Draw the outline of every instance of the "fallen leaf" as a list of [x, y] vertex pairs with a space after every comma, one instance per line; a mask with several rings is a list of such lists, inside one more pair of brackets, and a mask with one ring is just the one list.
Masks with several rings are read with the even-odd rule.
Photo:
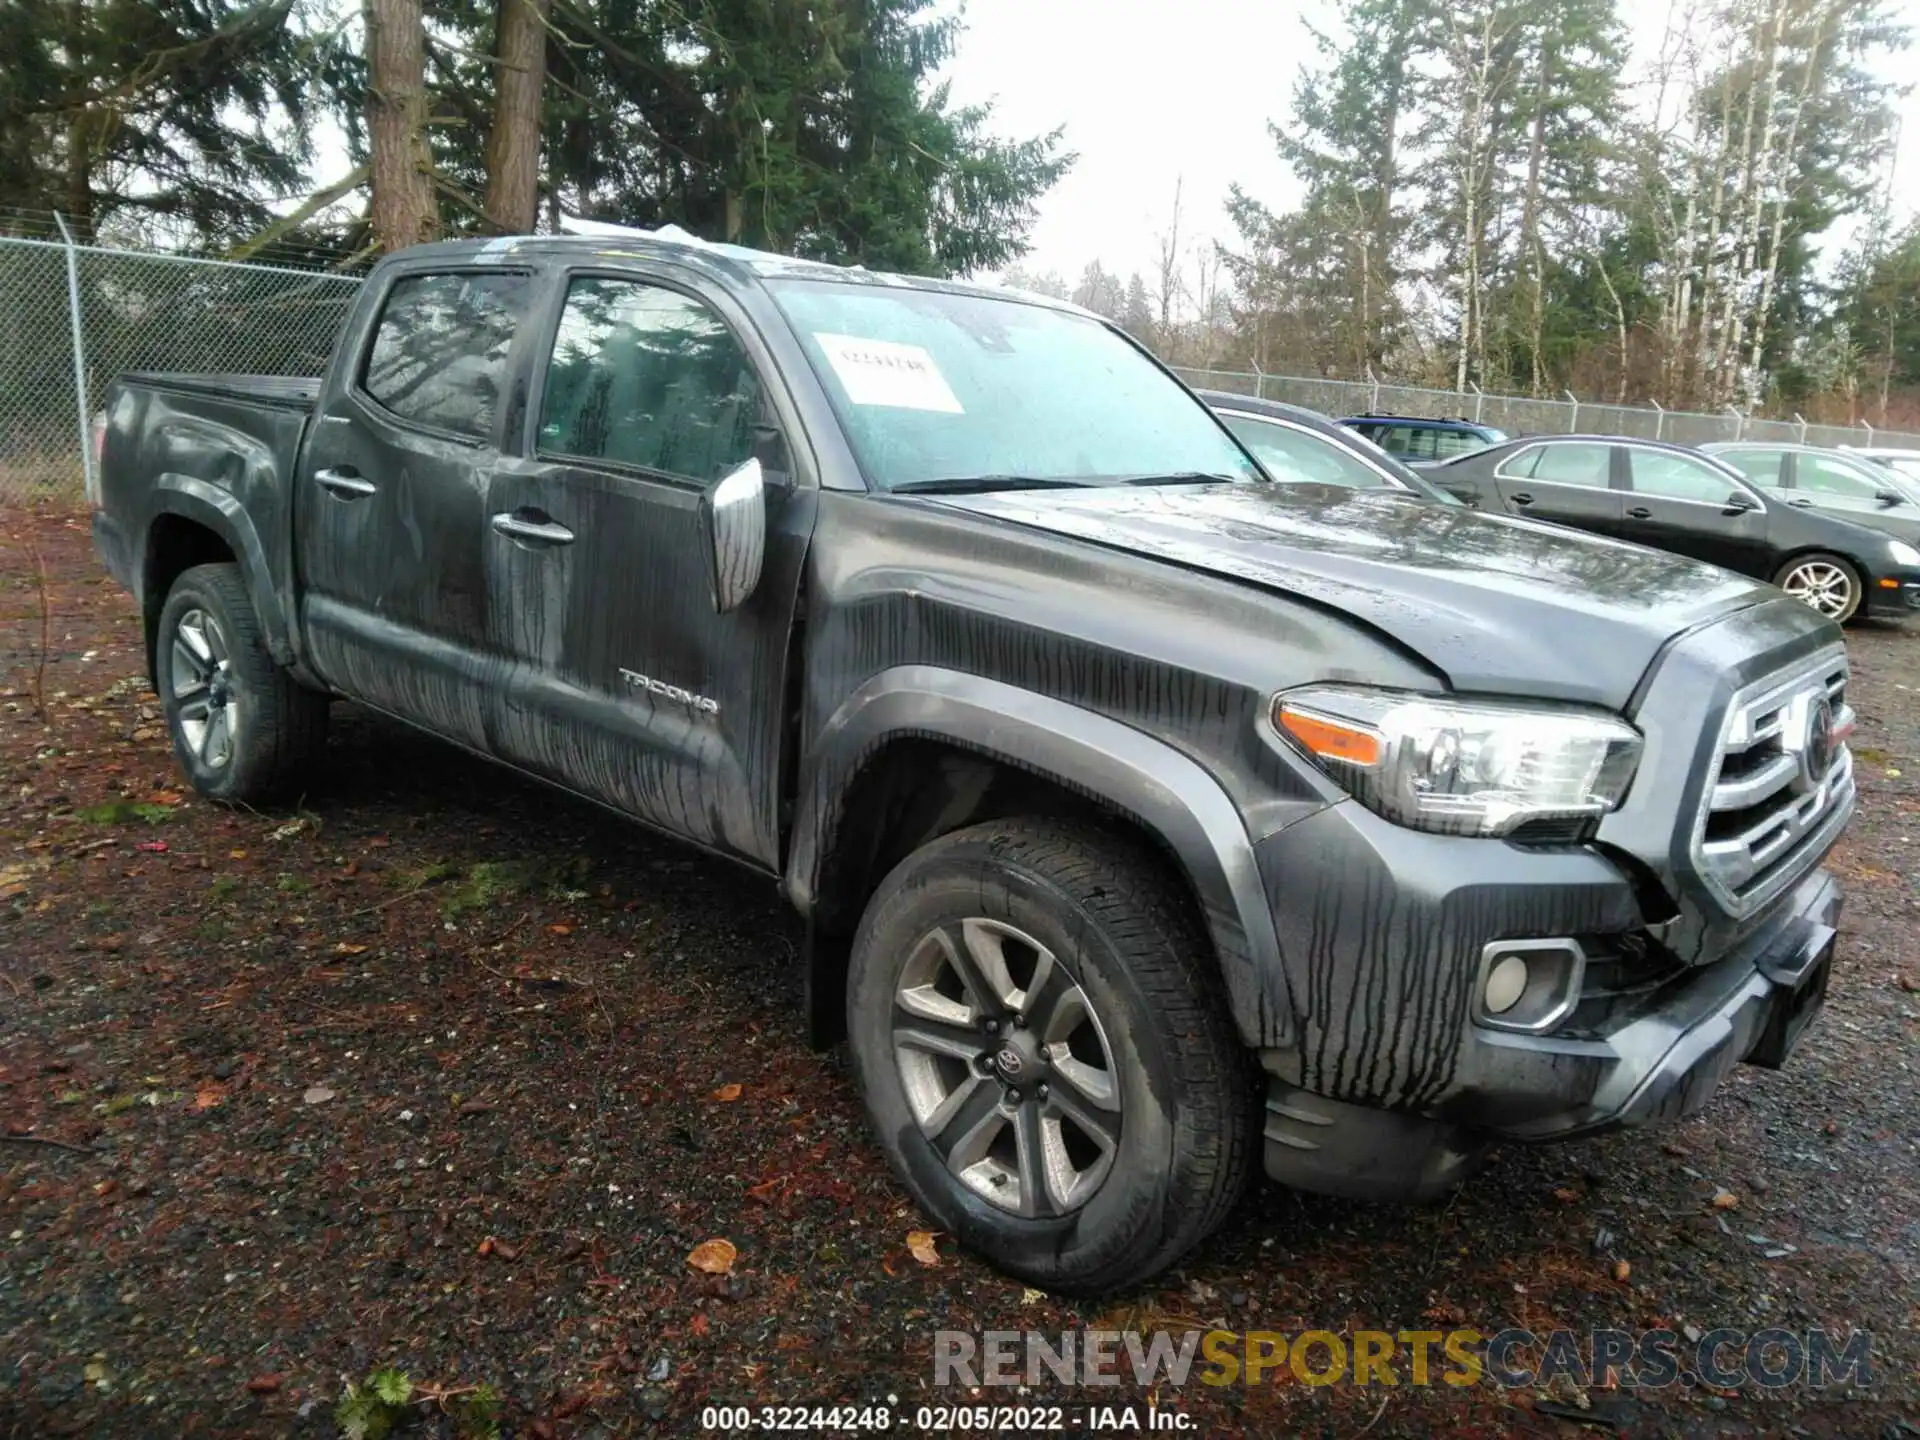
[[727, 1239], [711, 1239], [698, 1244], [687, 1257], [687, 1263], [694, 1268], [710, 1274], [723, 1275], [729, 1273], [737, 1257], [737, 1248]]
[[1883, 772], [1887, 776], [1893, 778], [1897, 778], [1901, 776], [1902, 772], [1899, 768], [1893, 767], [1886, 767]]
[[183, 795], [177, 792], [161, 789], [150, 793], [146, 798], [145, 803], [166, 806], [176, 806], [182, 803]]
[[1737, 1209], [1740, 1203], [1739, 1198], [1730, 1191], [1720, 1190], [1712, 1198], [1712, 1207], [1718, 1210], [1730, 1210]]
[[230, 858], [236, 860], [243, 860], [247, 858], [248, 852], [243, 848], [230, 849]]
[[166, 853], [169, 849], [166, 841], [157, 841], [138, 842], [135, 847], [139, 851], [154, 853]]
[[341, 871], [342, 875], [349, 878], [357, 876], [360, 870], [360, 861], [356, 858], [348, 861]]
[[1631, 1272], [1631, 1263], [1624, 1259], [1617, 1259], [1613, 1267], [1612, 1272], [1615, 1281], [1624, 1283], [1629, 1279]]
[[935, 1242], [935, 1232], [919, 1231], [910, 1231], [906, 1238], [907, 1247], [914, 1259], [924, 1266], [931, 1267], [939, 1266], [940, 1261]]
[[1022, 1290], [1021, 1305], [1028, 1306], [1041, 1303], [1046, 1299], [1044, 1291], [1034, 1288], [1026, 1288]]
[[566, 936], [572, 933], [572, 926], [564, 923], [557, 923], [547, 926], [549, 933], [558, 936]]
[[265, 1374], [254, 1377], [246, 1382], [246, 1390], [252, 1394], [263, 1395], [275, 1393], [281, 1388], [284, 1376], [278, 1374]]
[[704, 1336], [709, 1333], [710, 1325], [706, 1312], [696, 1310], [690, 1323], [690, 1330], [696, 1336]]
[[493, 1237], [487, 1236], [477, 1246], [477, 1253], [483, 1256], [489, 1256], [494, 1252], [495, 1244]]
[[226, 1097], [225, 1087], [216, 1083], [208, 1083], [199, 1087], [196, 1093], [193, 1109], [202, 1111], [215, 1108], [222, 1104]]
[[317, 1085], [308, 1088], [304, 1093], [303, 1098], [308, 1105], [317, 1105], [335, 1098], [336, 1092], [329, 1088]]
[[370, 947], [360, 944], [353, 944], [345, 941], [335, 944], [334, 953], [348, 956], [362, 954]]
[[383, 835], [372, 837], [368, 842], [369, 848], [387, 848], [390, 844], [388, 837]]
[[1576, 1190], [1562, 1186], [1553, 1191], [1554, 1198], [1562, 1203], [1569, 1204], [1577, 1202], [1580, 1197]]
[[758, 1185], [750, 1187], [747, 1193], [753, 1198], [764, 1203], [771, 1203], [774, 1191], [778, 1183], [777, 1178], [768, 1180]]
[[721, 1102], [731, 1102], [736, 1101], [741, 1097], [743, 1090], [742, 1084], [737, 1083], [726, 1083], [710, 1093], [710, 1099]]
[[518, 1258], [518, 1249], [504, 1242], [496, 1240], [493, 1249], [493, 1253], [505, 1261], [512, 1261]]
[[469, 1100], [460, 1105], [457, 1113], [462, 1117], [482, 1114], [490, 1112], [494, 1107], [488, 1102], [477, 1100]]
[[1920, 993], [1920, 971], [1903, 973], [1900, 977], [1899, 982], [1900, 988], [1908, 993]]

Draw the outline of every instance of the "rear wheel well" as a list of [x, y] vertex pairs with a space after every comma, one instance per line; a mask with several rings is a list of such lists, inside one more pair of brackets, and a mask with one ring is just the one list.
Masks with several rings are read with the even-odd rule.
[[892, 740], [868, 757], [842, 795], [833, 831], [826, 840], [808, 923], [807, 985], [809, 1026], [813, 1043], [827, 1046], [843, 1038], [846, 961], [854, 934], [868, 902], [888, 874], [911, 853], [939, 837], [985, 821], [1018, 817], [1041, 817], [1093, 822], [1109, 830], [1130, 833], [1161, 859], [1199, 915], [1190, 878], [1160, 837], [1136, 816], [1052, 776], [942, 739], [917, 737]]
[[160, 614], [173, 584], [183, 572], [197, 565], [213, 563], [235, 563], [237, 558], [231, 547], [216, 531], [194, 520], [168, 513], [157, 517], [148, 531], [141, 573], [141, 589], [144, 629], [149, 676], [154, 677], [154, 648]]

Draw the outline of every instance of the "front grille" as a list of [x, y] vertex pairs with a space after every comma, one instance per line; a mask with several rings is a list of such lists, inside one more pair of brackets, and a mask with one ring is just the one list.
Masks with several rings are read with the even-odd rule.
[[1853, 715], [1846, 703], [1848, 672], [1844, 651], [1835, 647], [1807, 663], [1742, 689], [1731, 703], [1709, 776], [1691, 851], [1700, 874], [1724, 910], [1737, 918], [1757, 911], [1816, 863], [1850, 812], [1854, 796], [1851, 755], [1843, 740], [1852, 729]]

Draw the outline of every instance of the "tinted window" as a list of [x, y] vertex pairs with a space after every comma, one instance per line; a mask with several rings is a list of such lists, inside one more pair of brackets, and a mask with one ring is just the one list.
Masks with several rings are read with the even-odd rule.
[[1438, 431], [1433, 433], [1435, 437], [1436, 455], [1440, 458], [1449, 458], [1483, 448], [1486, 444], [1475, 435], [1458, 431]]
[[1635, 449], [1629, 451], [1633, 491], [1655, 497], [1723, 505], [1737, 488], [1732, 479], [1706, 462], [1684, 455], [1668, 452]]
[[1765, 488], [1776, 489], [1781, 487], [1784, 455], [1781, 451], [1745, 450], [1715, 452], [1717, 458], [1739, 470], [1752, 482]]
[[1264, 483], [1253, 463], [1207, 409], [1136, 347], [1102, 322], [1073, 313], [1011, 299], [879, 284], [777, 279], [767, 282], [819, 375], [867, 479], [884, 489], [907, 483], [1003, 475], [1091, 484], [1174, 474], [1214, 474]]
[[1228, 427], [1257, 457], [1276, 480], [1337, 485], [1352, 488], [1376, 488], [1388, 485], [1384, 477], [1335, 442], [1291, 427], [1238, 414], [1222, 416]]
[[1853, 463], [1802, 452], [1797, 456], [1796, 483], [1799, 490], [1847, 498], [1872, 500], [1880, 490], [1893, 488], [1884, 480], [1864, 471]]
[[760, 385], [746, 355], [727, 325], [703, 303], [677, 292], [634, 281], [594, 278], [574, 280], [570, 288], [548, 367], [538, 441], [541, 452], [613, 461], [705, 483], [726, 473], [750, 456], [760, 409]]
[[1382, 428], [1376, 435], [1377, 442], [1390, 454], [1401, 457], [1421, 458], [1416, 453], [1416, 432], [1414, 428], [1406, 425], [1397, 425]]
[[530, 277], [504, 274], [443, 274], [410, 277], [396, 282], [383, 309], [366, 367], [364, 388], [383, 407], [409, 420], [479, 438], [489, 435], [506, 374], [508, 353], [528, 303]]
[[1608, 488], [1611, 446], [1586, 442], [1540, 445], [1500, 467], [1502, 473], [1560, 484], [1601, 489]]

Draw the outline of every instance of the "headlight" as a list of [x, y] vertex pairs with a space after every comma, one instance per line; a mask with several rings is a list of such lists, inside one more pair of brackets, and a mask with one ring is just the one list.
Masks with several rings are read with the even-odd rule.
[[1908, 567], [1920, 567], [1920, 550], [1905, 542], [1892, 539], [1888, 548], [1892, 561], [1896, 564]]
[[1341, 687], [1311, 687], [1275, 695], [1272, 706], [1273, 725], [1362, 803], [1396, 823], [1421, 829], [1478, 836], [1500, 836], [1532, 821], [1598, 818], [1621, 803], [1637, 766], [1642, 739], [1632, 727], [1612, 717]]

